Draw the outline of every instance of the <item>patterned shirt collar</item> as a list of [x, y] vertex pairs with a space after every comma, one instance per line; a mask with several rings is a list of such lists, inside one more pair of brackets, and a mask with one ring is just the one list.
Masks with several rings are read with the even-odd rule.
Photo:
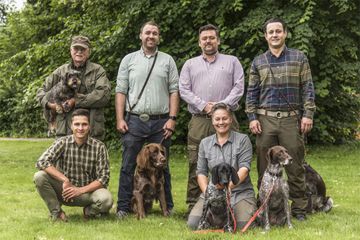
[[[233, 143], [234, 141], [234, 135], [232, 130], [230, 130], [229, 138], [228, 139], [224, 144], [224, 145], [228, 143]], [[220, 146], [220, 144], [218, 143], [216, 134], [213, 134], [212, 137], [211, 145], [213, 146], [216, 145]]]
[[149, 56], [145, 54], [143, 47], [141, 47], [140, 52], [144, 57], [148, 57], [149, 58], [155, 56], [155, 55], [158, 51], [158, 46], [156, 49], [154, 53], [150, 55], [152, 56], [149, 57]]

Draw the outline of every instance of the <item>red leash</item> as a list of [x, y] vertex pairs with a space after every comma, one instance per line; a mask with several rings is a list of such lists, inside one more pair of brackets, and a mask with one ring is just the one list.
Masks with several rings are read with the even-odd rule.
[[264, 202], [263, 203], [250, 219], [247, 223], [242, 229], [241, 232], [244, 233], [248, 228], [255, 220], [256, 218], [264, 208], [266, 203], [267, 203], [273, 190], [274, 186], [274, 184], [272, 184], [272, 186], [267, 196], [266, 197]]
[[235, 234], [237, 226], [237, 225], [234, 213], [232, 207], [231, 209], [230, 196], [230, 191], [226, 188], [225, 187], [226, 191], [225, 189], [226, 192], [227, 206], [231, 214], [231, 218], [232, 218], [234, 224], [234, 228], [233, 233]]

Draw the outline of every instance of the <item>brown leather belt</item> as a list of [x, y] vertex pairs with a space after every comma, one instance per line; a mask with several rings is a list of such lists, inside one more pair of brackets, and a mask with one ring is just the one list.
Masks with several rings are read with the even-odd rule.
[[298, 115], [299, 113], [299, 111], [298, 110], [294, 111], [289, 111], [291, 112], [285, 111], [270, 111], [263, 109], [257, 109], [256, 113], [258, 114], [272, 117], [281, 118], [289, 117]]
[[192, 116], [206, 118], [207, 119], [211, 119], [211, 115], [207, 114], [197, 113], [196, 114], [192, 114]]

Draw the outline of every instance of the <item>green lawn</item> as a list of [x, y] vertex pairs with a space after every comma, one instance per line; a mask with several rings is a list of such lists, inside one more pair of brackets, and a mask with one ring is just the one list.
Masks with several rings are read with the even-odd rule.
[[[50, 141], [41, 142], [13, 141], [0, 141], [0, 179], [1, 183], [0, 196], [0, 239], [66, 239], [173, 239], [304, 239], [360, 239], [360, 193], [360, 144], [326, 147], [314, 146], [308, 149], [307, 161], [322, 175], [327, 185], [328, 193], [334, 200], [335, 206], [329, 214], [318, 214], [310, 216], [306, 222], [300, 222], [293, 220], [294, 230], [289, 230], [285, 228], [273, 228], [269, 233], [265, 233], [259, 228], [250, 230], [245, 234], [195, 234], [188, 230], [183, 215], [186, 209], [185, 200], [187, 173], [186, 153], [172, 153], [171, 166], [173, 189], [176, 213], [169, 218], [160, 217], [159, 206], [155, 205], [154, 210], [146, 219], [139, 221], [133, 216], [123, 221], [116, 220], [113, 208], [110, 217], [102, 220], [93, 220], [86, 222], [82, 219], [82, 208], [63, 207], [70, 221], [66, 223], [49, 223], [47, 209], [37, 193], [31, 179], [35, 171], [34, 163], [40, 155], [51, 143]], [[120, 156], [120, 152], [111, 152], [111, 176], [110, 189], [116, 201]], [[254, 184], [256, 179], [255, 167], [253, 163], [252, 180]]]

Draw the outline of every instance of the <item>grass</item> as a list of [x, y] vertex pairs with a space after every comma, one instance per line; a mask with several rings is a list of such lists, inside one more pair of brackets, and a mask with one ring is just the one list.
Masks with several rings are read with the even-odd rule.
[[[303, 222], [293, 220], [294, 230], [289, 230], [285, 228], [272, 228], [270, 232], [265, 233], [259, 228], [249, 230], [246, 234], [195, 234], [188, 230], [183, 216], [186, 210], [185, 199], [187, 175], [187, 164], [186, 155], [180, 152], [172, 154], [171, 163], [173, 190], [176, 212], [171, 218], [161, 217], [158, 205], [154, 205], [154, 210], [146, 219], [139, 221], [133, 216], [123, 221], [116, 220], [113, 208], [109, 217], [101, 220], [93, 220], [85, 222], [82, 218], [82, 209], [74, 207], [63, 207], [69, 218], [69, 223], [49, 223], [47, 209], [35, 189], [32, 179], [35, 170], [34, 163], [41, 154], [51, 143], [50, 141], [41, 142], [19, 141], [0, 141], [0, 179], [1, 183], [0, 198], [0, 239], [60, 239], [147, 239], [255, 239], [360, 239], [360, 200], [359, 196], [360, 188], [359, 182], [360, 178], [360, 143], [341, 146], [313, 146], [308, 149], [307, 161], [322, 175], [327, 185], [328, 194], [334, 199], [335, 205], [331, 212], [327, 214], [322, 213], [309, 216], [307, 221]], [[119, 169], [120, 152], [111, 152], [111, 176], [110, 189], [116, 202]], [[256, 177], [255, 164], [253, 164], [251, 175], [254, 184]]]

